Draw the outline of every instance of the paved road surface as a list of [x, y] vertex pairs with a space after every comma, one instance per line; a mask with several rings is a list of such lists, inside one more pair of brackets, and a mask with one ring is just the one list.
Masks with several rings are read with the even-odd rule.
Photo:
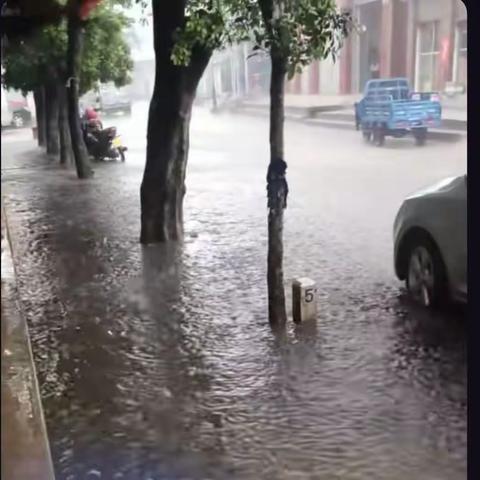
[[115, 120], [130, 148], [126, 163], [99, 164], [93, 181], [78, 182], [72, 173], [40, 159], [24, 132], [4, 133], [2, 140], [2, 177], [19, 266], [22, 297], [29, 321], [58, 479], [111, 478], [140, 479], [294, 479], [463, 480], [466, 476], [466, 323], [461, 309], [434, 315], [415, 309], [405, 299], [392, 267], [392, 222], [403, 196], [444, 176], [460, 174], [466, 171], [466, 143], [434, 143], [418, 149], [411, 140], [389, 140], [383, 149], [363, 144], [358, 133], [287, 124], [286, 154], [289, 165], [290, 196], [285, 229], [285, 265], [287, 280], [299, 274], [315, 278], [319, 288], [319, 318], [316, 326], [290, 327], [284, 335], [271, 333], [266, 320], [266, 205], [267, 125], [264, 119], [194, 112], [185, 209], [186, 239], [183, 246], [141, 248], [138, 244], [139, 222], [139, 187], [144, 159], [146, 105], [136, 105], [132, 118]]

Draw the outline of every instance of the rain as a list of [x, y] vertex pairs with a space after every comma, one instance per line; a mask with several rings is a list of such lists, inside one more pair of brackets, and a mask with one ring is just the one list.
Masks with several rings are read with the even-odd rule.
[[[256, 479], [402, 480], [409, 478], [457, 480], [466, 479], [467, 421], [466, 307], [455, 303], [435, 312], [414, 303], [394, 271], [393, 223], [402, 202], [413, 193], [447, 177], [467, 174], [465, 93], [445, 94], [446, 85], [428, 76], [419, 56], [416, 63], [421, 72], [388, 72], [381, 76], [408, 77], [419, 90], [442, 90], [442, 126], [431, 130], [425, 146], [416, 145], [413, 137], [386, 138], [383, 147], [366, 141], [355, 128], [354, 103], [362, 97], [363, 85], [370, 77], [367, 52], [382, 19], [376, 17], [382, 2], [352, 2], [355, 13], [371, 36], [368, 41], [358, 33], [352, 34], [352, 71], [345, 73], [342, 61], [323, 60], [286, 85], [285, 152], [289, 190], [284, 229], [284, 275], [289, 319], [285, 328], [273, 328], [268, 322], [267, 267], [267, 196], [265, 179], [269, 158], [268, 59], [249, 58], [249, 46], [241, 44], [214, 53], [197, 91], [190, 127], [183, 240], [146, 246], [140, 244], [140, 187], [145, 165], [149, 103], [154, 83], [154, 56], [151, 18], [137, 7], [131, 13], [137, 21], [128, 34], [134, 65], [132, 82], [121, 90], [131, 104], [131, 114], [100, 114], [105, 127], [115, 126], [126, 148], [126, 160], [92, 162], [95, 173], [90, 180], [77, 180], [73, 165], [64, 166], [39, 148], [30, 128], [2, 128], [2, 202], [6, 210], [18, 285], [18, 297], [28, 326], [56, 480], [111, 479], [159, 480]], [[316, 281], [317, 319], [297, 324], [292, 322], [292, 281], [303, 276]], [[462, 82], [459, 30], [451, 32], [456, 83]], [[415, 46], [407, 42], [398, 46], [414, 65]], [[432, 2], [419, 0], [404, 3], [422, 13]], [[351, 90], [343, 94], [344, 78], [348, 78]]]

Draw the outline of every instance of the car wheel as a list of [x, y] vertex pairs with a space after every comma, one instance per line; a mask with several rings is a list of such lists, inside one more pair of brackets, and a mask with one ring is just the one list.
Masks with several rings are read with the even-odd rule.
[[439, 306], [445, 298], [445, 294], [447, 289], [447, 281], [445, 268], [443, 260], [437, 248], [432, 241], [426, 239], [422, 239], [415, 242], [410, 249], [408, 260], [408, 267], [406, 281], [407, 290], [413, 300], [427, 308], [434, 308]]
[[15, 128], [19, 128], [23, 127], [25, 123], [23, 118], [21, 115], [15, 114], [12, 119], [12, 124]]

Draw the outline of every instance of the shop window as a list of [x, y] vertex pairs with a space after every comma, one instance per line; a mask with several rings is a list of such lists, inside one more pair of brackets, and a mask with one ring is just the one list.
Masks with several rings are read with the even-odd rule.
[[455, 83], [462, 86], [466, 89], [467, 83], [467, 25], [466, 21], [462, 21], [457, 24], [456, 34], [457, 44], [455, 53], [456, 57], [455, 74]]
[[438, 22], [429, 22], [420, 24], [417, 30], [417, 43], [416, 66], [416, 89], [420, 91], [433, 91], [437, 86], [437, 77], [439, 56], [440, 50], [438, 32]]
[[231, 92], [232, 90], [232, 82], [231, 73], [230, 62], [228, 61], [223, 61], [220, 68], [221, 76], [221, 86], [222, 92]]

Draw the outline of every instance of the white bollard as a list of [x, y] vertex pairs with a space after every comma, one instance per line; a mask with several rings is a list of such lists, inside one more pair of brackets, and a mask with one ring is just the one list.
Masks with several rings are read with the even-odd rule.
[[304, 321], [317, 318], [317, 302], [316, 295], [317, 291], [315, 282], [313, 280], [304, 277], [293, 280], [292, 287], [293, 319], [295, 323], [300, 323]]

